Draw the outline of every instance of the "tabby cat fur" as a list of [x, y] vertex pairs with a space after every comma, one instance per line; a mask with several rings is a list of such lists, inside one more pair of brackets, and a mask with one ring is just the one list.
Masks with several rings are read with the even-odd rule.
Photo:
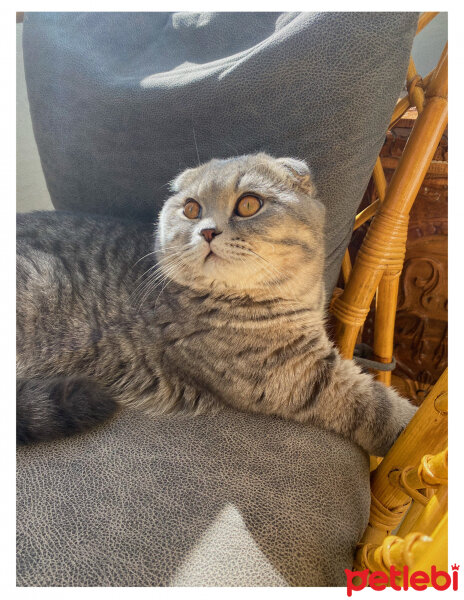
[[63, 212], [40, 212], [18, 215], [17, 238], [17, 418], [19, 443], [49, 439], [87, 428], [111, 415], [119, 404], [139, 407], [151, 415], [176, 412], [207, 413], [227, 406], [249, 412], [275, 415], [303, 423], [312, 422], [348, 437], [373, 455], [384, 455], [414, 414], [415, 408], [390, 388], [384, 387], [352, 361], [342, 359], [326, 334], [324, 322], [324, 206], [318, 201], [307, 165], [300, 160], [257, 154], [212, 161], [184, 172], [172, 182], [172, 196], [165, 202], [156, 226], [104, 217]]

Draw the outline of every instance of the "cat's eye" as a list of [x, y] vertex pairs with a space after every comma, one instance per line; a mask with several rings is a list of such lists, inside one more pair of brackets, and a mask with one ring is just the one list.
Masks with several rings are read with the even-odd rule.
[[236, 214], [242, 217], [248, 217], [253, 215], [257, 213], [261, 207], [262, 203], [260, 199], [255, 196], [249, 195], [244, 195], [237, 203], [235, 209]]
[[195, 219], [199, 217], [201, 213], [201, 207], [199, 203], [192, 199], [189, 199], [185, 204], [183, 212], [186, 217], [190, 219]]

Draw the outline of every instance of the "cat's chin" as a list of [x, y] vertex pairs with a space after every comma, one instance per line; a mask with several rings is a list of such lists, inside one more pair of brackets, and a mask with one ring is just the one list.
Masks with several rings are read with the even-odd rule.
[[206, 256], [204, 260], [204, 263], [210, 262], [224, 261], [224, 259], [217, 254], [211, 250]]
[[225, 271], [229, 266], [228, 261], [211, 250], [205, 257], [202, 262], [201, 269], [202, 275], [208, 279], [224, 279]]

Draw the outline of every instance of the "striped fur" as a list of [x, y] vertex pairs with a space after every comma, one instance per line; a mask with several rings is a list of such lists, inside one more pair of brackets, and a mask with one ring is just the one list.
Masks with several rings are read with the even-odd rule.
[[[325, 333], [323, 304], [324, 209], [316, 198], [306, 164], [292, 159], [274, 159], [262, 153], [225, 160], [215, 160], [180, 175], [172, 184], [173, 194], [165, 203], [156, 227], [98, 216], [40, 212], [18, 216], [17, 330], [18, 412], [18, 440], [47, 439], [89, 426], [111, 414], [117, 403], [137, 406], [152, 414], [179, 412], [211, 412], [226, 405], [245, 411], [277, 415], [302, 422], [312, 421], [354, 440], [372, 454], [384, 455], [416, 410], [393, 390], [384, 387], [350, 361], [342, 360]], [[252, 217], [242, 218], [233, 212], [238, 198], [245, 193], [258, 195], [263, 207]], [[182, 212], [187, 198], [195, 198], [203, 209], [199, 219], [188, 219]], [[199, 234], [204, 227], [221, 231], [210, 244]]]

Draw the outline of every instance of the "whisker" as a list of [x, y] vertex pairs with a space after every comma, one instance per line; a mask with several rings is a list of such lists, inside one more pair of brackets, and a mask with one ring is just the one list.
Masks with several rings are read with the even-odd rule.
[[[140, 299], [139, 310], [145, 300], [156, 288], [172, 279], [172, 274], [176, 272], [181, 266], [187, 266], [186, 258], [187, 260], [193, 250], [192, 247], [188, 253], [183, 252], [181, 257], [175, 257], [167, 265], [161, 265], [157, 272], [153, 273], [143, 282], [141, 287], [135, 296], [134, 301], [138, 296]], [[166, 286], [165, 284], [157, 299], [157, 300]]]
[[149, 289], [152, 284], [156, 284], [157, 282], [165, 277], [167, 272], [171, 273], [171, 271], [176, 269], [180, 263], [171, 262], [163, 271], [160, 266], [156, 271], [150, 274], [147, 279], [141, 282], [133, 292], [133, 299], [135, 300], [142, 295], [143, 295], [146, 290]]
[[133, 268], [140, 262], [147, 257], [155, 254], [155, 251], [151, 251], [153, 252], [150, 252], [144, 256], [140, 258], [133, 264], [131, 268]]
[[[148, 273], [154, 269], [159, 272], [164, 265], [162, 261], [169, 261], [166, 266], [169, 266], [170, 262], [174, 262], [174, 259], [184, 252], [180, 251], [168, 257], [162, 258], [148, 269], [141, 275], [136, 279], [136, 283]], [[138, 284], [134, 291], [132, 293], [134, 294], [139, 287], [145, 283], [143, 280], [142, 282]], [[153, 274], [150, 274], [149, 280]]]
[[199, 166], [201, 165], [198, 148], [197, 142], [196, 140], [195, 129], [192, 123], [192, 128], [194, 140], [196, 151], [198, 163], [198, 167]]
[[170, 275], [178, 269], [178, 265], [174, 265], [174, 267], [157, 281], [156, 281], [154, 285], [148, 286], [146, 291], [140, 301], [139, 310], [148, 296], [154, 292], [156, 288], [166, 282], [157, 298], [155, 305], [155, 308], [161, 292], [165, 289], [167, 283], [169, 283], [172, 279]]
[[[153, 283], [164, 276], [165, 272], [160, 265], [155, 265], [156, 269], [151, 273], [150, 273], [146, 279], [141, 281], [133, 291], [131, 294], [131, 298], [135, 300]], [[165, 269], [171, 268], [175, 268], [176, 264], [174, 260], [172, 262], [165, 266]]]
[[250, 248], [245, 246], [246, 245], [241, 245], [241, 248], [246, 252], [250, 252], [252, 256], [256, 256], [256, 258], [261, 260], [266, 264], [261, 266], [264, 268], [266, 273], [267, 273], [271, 276], [271, 280], [274, 286], [277, 286], [284, 299], [294, 301], [296, 307], [302, 305], [298, 300], [293, 294], [285, 293], [284, 289], [282, 284], [277, 283], [277, 281], [272, 281], [272, 277], [280, 277], [288, 275], [277, 267], [270, 261], [266, 259], [256, 252]]
[[155, 263], [150, 267], [135, 280], [137, 281], [142, 278], [145, 274], [154, 269], [161, 266], [160, 265], [160, 264], [163, 259], [160, 259], [159, 261]]

